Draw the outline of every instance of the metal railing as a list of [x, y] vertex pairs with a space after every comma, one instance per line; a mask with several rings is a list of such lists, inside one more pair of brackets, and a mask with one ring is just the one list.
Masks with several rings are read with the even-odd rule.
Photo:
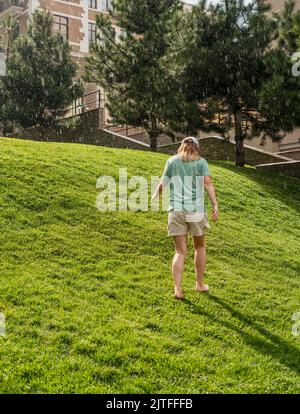
[[139, 132], [130, 133], [135, 131], [139, 128], [137, 127], [126, 124], [116, 124], [112, 119], [110, 124], [109, 121], [109, 115], [106, 111], [106, 102], [105, 95], [100, 92], [102, 91], [96, 90], [85, 94], [81, 97], [75, 100], [71, 106], [70, 106], [64, 111], [63, 118], [67, 118], [71, 117], [97, 109], [103, 109], [103, 118], [105, 123], [103, 128], [111, 131], [116, 130], [113, 132], [119, 133], [128, 137], [133, 137], [138, 136], [145, 133], [141, 127]]
[[[133, 126], [126, 124], [107, 124], [103, 127], [106, 129], [110, 131], [115, 130], [112, 132], [120, 133], [118, 134], [124, 135], [128, 137], [132, 137], [137, 136], [143, 134], [145, 134], [145, 132], [142, 128]], [[140, 129], [140, 132], [136, 132], [132, 134], [128, 133], [131, 131], [137, 130], [135, 129]], [[115, 129], [118, 129], [116, 132]]]

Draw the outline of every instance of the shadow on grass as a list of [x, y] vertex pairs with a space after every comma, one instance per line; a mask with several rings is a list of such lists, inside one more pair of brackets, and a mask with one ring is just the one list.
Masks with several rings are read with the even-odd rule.
[[[212, 321], [222, 326], [239, 334], [246, 344], [250, 346], [260, 353], [267, 355], [275, 359], [290, 369], [294, 370], [299, 376], [300, 372], [300, 349], [292, 345], [277, 335], [272, 333], [249, 317], [237, 310], [220, 298], [212, 294], [208, 294], [207, 297], [228, 311], [234, 319], [244, 324], [246, 329], [244, 330], [234, 324], [234, 323], [219, 319], [209, 313], [199, 306], [187, 299], [182, 300], [186, 304], [191, 308], [192, 313], [202, 315], [209, 318]], [[245, 331], [248, 328], [255, 330], [257, 334], [251, 334]]]
[[278, 200], [289, 206], [295, 210], [299, 212], [300, 210], [300, 192], [299, 194], [300, 179], [295, 177], [290, 177], [267, 171], [259, 171], [252, 168], [238, 167], [232, 164], [228, 164], [218, 165], [223, 168], [233, 172], [243, 177], [253, 181], [260, 185], [263, 191], [271, 198]]

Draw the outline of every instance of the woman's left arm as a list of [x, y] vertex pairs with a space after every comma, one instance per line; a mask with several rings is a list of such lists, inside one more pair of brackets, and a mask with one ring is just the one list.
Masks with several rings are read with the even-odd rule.
[[217, 221], [219, 217], [218, 204], [216, 196], [215, 189], [210, 176], [205, 176], [204, 179], [204, 183], [205, 189], [207, 193], [213, 208], [212, 217], [213, 221]]

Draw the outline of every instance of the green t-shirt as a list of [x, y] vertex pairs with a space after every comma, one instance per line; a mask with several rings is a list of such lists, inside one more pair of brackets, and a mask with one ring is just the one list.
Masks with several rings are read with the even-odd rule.
[[182, 161], [178, 156], [173, 156], [167, 161], [162, 178], [165, 184], [169, 185], [170, 191], [170, 203], [169, 210], [194, 212], [196, 211], [205, 212], [204, 199], [204, 176], [210, 176], [207, 160], [201, 158], [195, 161], [187, 162]]

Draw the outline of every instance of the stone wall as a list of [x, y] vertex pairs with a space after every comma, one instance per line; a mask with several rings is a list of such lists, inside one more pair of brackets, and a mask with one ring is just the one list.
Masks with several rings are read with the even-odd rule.
[[267, 171], [274, 172], [285, 175], [293, 177], [297, 177], [300, 178], [300, 161], [290, 161], [288, 162], [278, 163], [266, 164], [258, 165], [257, 164], [256, 169], [263, 171]]
[[[44, 130], [33, 128], [9, 135], [13, 137], [34, 140], [60, 142], [67, 142], [97, 145], [115, 148], [125, 148], [148, 151], [150, 150], [149, 145], [136, 139], [123, 136], [115, 132], [98, 129], [101, 122], [101, 110], [94, 110], [82, 114], [78, 117], [67, 118], [65, 127], [60, 130]], [[228, 161], [234, 161], [235, 157], [235, 144], [232, 142], [228, 142], [219, 137], [207, 137], [200, 140], [200, 145], [202, 156], [210, 161], [215, 161], [219, 160]], [[252, 165], [271, 164], [291, 161], [290, 159], [254, 148], [245, 145], [245, 159], [247, 164]], [[158, 146], [158, 152], [171, 155], [175, 155], [180, 144], [176, 143], [174, 144], [162, 145]], [[280, 170], [281, 172], [287, 167], [281, 166]]]
[[[94, 110], [82, 114], [79, 116], [68, 118], [61, 129], [54, 129], [32, 128], [6, 135], [16, 138], [41, 141], [52, 142], [78, 143], [96, 145], [115, 148], [125, 148], [148, 151], [150, 146], [134, 139], [125, 137], [119, 134], [99, 129], [99, 123], [101, 123], [101, 110]], [[71, 122], [75, 122], [73, 126]]]
[[[235, 161], [235, 143], [226, 141], [222, 138], [218, 137], [208, 137], [200, 139], [200, 143], [201, 153], [203, 157], [208, 160], [212, 160]], [[285, 157], [279, 156], [260, 150], [256, 148], [245, 145], [245, 158], [246, 164], [253, 165], [269, 163], [274, 163], [284, 161], [290, 161], [290, 159]], [[168, 153], [166, 154], [174, 155], [177, 151], [180, 144], [172, 144], [160, 146], [158, 147], [159, 152]]]
[[281, 153], [282, 155], [283, 156], [288, 157], [295, 160], [300, 160], [300, 149], [296, 150], [285, 151]]
[[51, 129], [51, 128], [34, 127], [7, 134], [7, 136], [12, 136], [17, 138], [26, 139], [50, 141], [73, 142], [72, 137], [76, 138], [78, 136], [92, 134], [96, 132], [101, 125], [102, 119], [102, 110], [96, 109], [91, 111], [82, 113], [79, 115], [68, 117], [61, 122], [60, 128]]

